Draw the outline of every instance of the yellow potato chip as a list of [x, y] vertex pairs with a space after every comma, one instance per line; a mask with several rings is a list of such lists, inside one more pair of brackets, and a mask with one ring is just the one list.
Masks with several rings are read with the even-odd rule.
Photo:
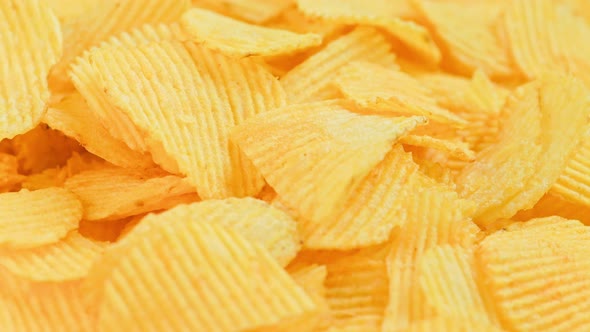
[[326, 88], [334, 78], [340, 68], [352, 61], [357, 61], [361, 60], [380, 64], [389, 68], [396, 67], [394, 55], [391, 51], [391, 47], [387, 42], [384, 36], [374, 28], [360, 27], [347, 34], [336, 39], [328, 44], [320, 51], [310, 57], [294, 68], [281, 78], [281, 82], [287, 93], [289, 101], [293, 103], [307, 101]]
[[475, 153], [470, 149], [468, 144], [460, 141], [438, 139], [434, 137], [421, 135], [408, 135], [400, 139], [401, 143], [408, 145], [434, 149], [438, 150], [458, 159], [470, 161], [475, 159]]
[[269, 28], [248, 24], [205, 10], [194, 8], [183, 14], [181, 22], [183, 27], [192, 40], [210, 49], [232, 56], [242, 57], [255, 56], [272, 56], [291, 53], [320, 45], [322, 41], [321, 36], [313, 34], [297, 34], [289, 31]]
[[441, 42], [444, 51], [443, 56], [443, 64], [464, 75], [470, 75], [478, 69], [484, 72], [491, 77], [507, 77], [513, 73], [507, 52], [503, 47], [498, 37], [495, 33], [493, 26], [502, 8], [500, 4], [489, 2], [467, 2], [463, 3], [426, 0], [414, 0], [426, 20], [432, 25], [437, 37]]
[[[247, 241], [235, 232], [213, 223], [161, 223], [144, 233], [135, 241], [126, 241], [127, 254], [119, 258], [115, 265], [110, 266], [108, 275], [101, 287], [105, 295], [99, 304], [98, 331], [124, 330], [129, 331], [147, 331], [187, 329], [197, 331], [219, 331], [250, 330], [276, 323], [284, 319], [292, 319], [314, 314], [318, 309], [312, 299], [289, 276], [264, 249]], [[165, 287], [166, 292], [149, 292], [154, 287]], [[128, 288], [127, 292], [120, 292], [121, 287]], [[120, 310], [122, 304], [126, 309]]]
[[487, 289], [493, 298], [505, 328], [509, 330], [539, 331], [544, 330], [562, 331], [573, 330], [587, 330], [590, 326], [590, 320], [586, 313], [590, 308], [590, 281], [587, 276], [589, 267], [587, 244], [590, 239], [590, 232], [588, 228], [577, 221], [573, 221], [556, 217], [532, 220], [522, 224], [515, 224], [502, 231], [492, 234], [482, 241], [476, 252]]
[[344, 205], [346, 199], [362, 180], [385, 156], [397, 139], [426, 120], [422, 117], [407, 117], [391, 118], [376, 116], [355, 114], [332, 102], [322, 102], [290, 106], [260, 115], [235, 128], [232, 137], [277, 193], [300, 212], [304, 218], [314, 221], [318, 221], [331, 215]]
[[89, 11], [97, 7], [100, 2], [96, 0], [46, 0], [46, 1], [62, 24], [65, 25], [76, 19], [80, 16]]
[[555, 216], [560, 216], [569, 219], [579, 220], [585, 224], [590, 226], [590, 207], [573, 203], [568, 201], [556, 194], [553, 194], [551, 191], [546, 194], [536, 203], [534, 207], [528, 210], [523, 210], [515, 215], [514, 219], [525, 221], [536, 218]]
[[75, 280], [81, 279], [86, 276], [94, 260], [100, 257], [102, 252], [106, 246], [104, 244], [90, 240], [84, 237], [76, 231], [72, 231], [64, 238], [56, 243], [38, 247], [32, 249], [8, 250], [0, 250], [0, 267], [12, 274], [22, 279], [35, 282], [57, 282]]
[[436, 100], [430, 96], [432, 92], [412, 77], [394, 68], [386, 68], [380, 65], [363, 62], [354, 62], [341, 69], [334, 82], [346, 97], [354, 102], [360, 107], [372, 109], [386, 113], [406, 115], [421, 115], [438, 122], [458, 126], [464, 125], [466, 121], [447, 110], [437, 105]]
[[[91, 80], [98, 81], [105, 90], [100, 90], [106, 100], [122, 112], [137, 126], [135, 133], [146, 132], [152, 155], [156, 162], [166, 159], [177, 165], [179, 171], [187, 176], [203, 199], [251, 195], [258, 193], [264, 184], [263, 179], [252, 165], [229, 139], [230, 128], [251, 116], [285, 104], [284, 93], [278, 81], [261, 67], [247, 59], [233, 59], [212, 52], [202, 47], [186, 43], [161, 42], [137, 47], [124, 47], [97, 49], [87, 58], [94, 69]], [[130, 80], [125, 74], [142, 73]], [[157, 95], [166, 95], [170, 98], [160, 99]], [[152, 93], [145, 94], [143, 89], [149, 89]], [[160, 78], [157, 82], [153, 79], [154, 75]]]
[[14, 188], [18, 185], [25, 180], [25, 176], [19, 174], [18, 169], [18, 165], [17, 158], [10, 154], [0, 152], [0, 192], [9, 191]]
[[66, 135], [75, 139], [90, 152], [118, 166], [130, 168], [149, 168], [155, 166], [150, 155], [137, 152], [130, 149], [127, 145], [111, 136], [106, 128], [103, 126], [92, 112], [85, 101], [80, 94], [76, 93], [67, 97], [58, 104], [50, 108], [45, 115], [43, 121], [51, 127], [62, 132]]
[[551, 193], [558, 195], [567, 200], [573, 203], [590, 207], [590, 130], [588, 130], [576, 148], [567, 164], [567, 165], [551, 189]]
[[238, 18], [250, 22], [259, 24], [267, 21], [279, 15], [291, 5], [295, 0], [225, 0], [222, 2], [215, 0], [193, 0], [193, 6], [216, 11], [227, 16]]
[[[188, 184], [186, 180], [180, 177], [168, 174], [158, 169], [146, 170], [130, 170], [121, 168], [112, 167], [86, 171], [67, 179], [65, 187], [77, 195], [82, 203], [84, 210], [83, 220], [96, 221], [115, 220], [135, 215], [172, 207], [178, 204], [175, 200], [184, 195], [194, 193], [194, 187]], [[195, 193], [193, 198], [198, 199]]]
[[337, 35], [345, 29], [344, 25], [318, 18], [306, 16], [294, 6], [292, 6], [285, 10], [278, 16], [264, 23], [264, 26], [272, 28], [286, 30], [301, 34], [311, 33], [322, 36], [324, 41], [329, 40], [335, 35]]
[[49, 7], [44, 1], [32, 0], [4, 0], [0, 5], [0, 57], [4, 63], [0, 71], [0, 81], [5, 82], [0, 88], [0, 108], [2, 112], [0, 119], [0, 140], [22, 134], [32, 129], [39, 124], [46, 109], [46, 104], [49, 99], [49, 88], [45, 79], [52, 65], [56, 63], [61, 55], [62, 39], [59, 22]]
[[22, 190], [18, 192], [0, 194], [0, 246], [6, 248], [32, 248], [57, 242], [66, 236], [68, 232], [77, 228], [82, 216], [82, 205], [76, 196], [67, 190], [60, 188], [50, 188], [36, 191]]
[[440, 51], [426, 28], [409, 20], [402, 19], [403, 16], [414, 16], [414, 10], [408, 1], [372, 0], [368, 1], [352, 0], [297, 0], [298, 8], [307, 15], [313, 16], [346, 24], [357, 24], [380, 27], [392, 35], [425, 61], [434, 64], [438, 63], [442, 57]]
[[465, 332], [471, 332], [475, 331], [482, 332], [500, 332], [504, 330], [489, 323], [485, 317], [478, 316], [472, 317], [439, 316], [438, 316], [437, 317], [425, 320], [412, 324], [408, 328], [397, 330], [400, 332], [423, 332], [442, 331]]

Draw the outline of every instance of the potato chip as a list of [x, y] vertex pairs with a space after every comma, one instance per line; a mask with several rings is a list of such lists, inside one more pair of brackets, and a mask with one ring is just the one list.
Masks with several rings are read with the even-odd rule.
[[590, 130], [587, 130], [584, 136], [568, 162], [566, 167], [560, 175], [556, 182], [551, 189], [551, 193], [558, 195], [570, 202], [590, 207], [590, 180], [589, 176], [590, 172]]
[[590, 207], [573, 203], [568, 201], [556, 194], [553, 194], [551, 191], [546, 194], [536, 203], [534, 207], [528, 210], [523, 210], [515, 215], [514, 219], [524, 221], [532, 219], [553, 216], [560, 216], [569, 219], [579, 220], [585, 224], [590, 226]]
[[56, 243], [42, 246], [31, 249], [9, 250], [0, 250], [0, 266], [14, 275], [25, 280], [36, 282], [57, 282], [75, 280], [81, 279], [86, 276], [94, 260], [100, 257], [105, 245], [85, 238], [76, 231], [72, 231], [64, 238]]
[[516, 224], [493, 234], [484, 239], [476, 252], [481, 270], [484, 275], [486, 285], [496, 304], [506, 329], [534, 331], [549, 330], [587, 330], [590, 326], [590, 320], [585, 313], [590, 309], [590, 283], [587, 272], [590, 267], [588, 259], [587, 242], [590, 238], [590, 233], [587, 227], [576, 221], [570, 221], [557, 217], [532, 220], [523, 224]]
[[423, 332], [442, 331], [465, 332], [470, 332], [474, 331], [483, 332], [500, 332], [504, 330], [489, 323], [485, 317], [478, 316], [472, 317], [436, 316], [438, 317], [424, 320], [413, 324], [411, 324], [408, 328], [397, 330], [401, 332]]
[[[162, 42], [133, 48], [105, 48], [96, 50], [88, 57], [96, 71], [92, 80], [97, 80], [107, 91], [103, 97], [126, 114], [140, 130], [148, 135], [152, 155], [157, 163], [166, 157], [177, 165], [179, 171], [187, 176], [202, 198], [220, 198], [234, 195], [241, 196], [256, 194], [262, 188], [264, 181], [251, 164], [229, 140], [230, 128], [251, 116], [285, 104], [284, 93], [278, 81], [257, 64], [247, 59], [238, 60], [229, 58], [192, 44]], [[124, 77], [125, 73], [142, 73], [131, 81]], [[171, 97], [163, 99], [156, 97], [163, 94]], [[153, 75], [160, 77], [158, 83], [153, 79]], [[146, 95], [144, 89], [154, 91]]]
[[304, 218], [314, 221], [318, 221], [331, 215], [345, 204], [346, 199], [362, 180], [384, 157], [398, 138], [425, 121], [424, 117], [408, 117], [390, 118], [355, 114], [334, 103], [311, 103], [309, 104], [295, 105], [260, 115], [235, 128], [232, 137], [263, 175], [269, 185], [273, 187], [277, 193], [300, 212]]
[[250, 22], [258, 24], [263, 23], [282, 13], [285, 10], [295, 1], [293, 0], [225, 0], [222, 2], [215, 0], [193, 0], [193, 6], [214, 10], [224, 15], [241, 19]]
[[408, 145], [416, 146], [434, 149], [438, 150], [458, 159], [470, 161], [475, 159], [475, 154], [466, 143], [458, 141], [439, 139], [431, 136], [415, 135], [408, 135], [400, 139], [401, 143]]
[[297, 0], [298, 8], [307, 15], [313, 16], [346, 24], [358, 24], [378, 27], [382, 28], [404, 44], [409, 49], [426, 62], [434, 64], [440, 62], [441, 54], [439, 49], [426, 28], [412, 21], [400, 18], [414, 15], [414, 10], [408, 1], [373, 0], [369, 1], [349, 0]]
[[323, 37], [323, 41], [330, 40], [333, 36], [338, 34], [345, 29], [344, 25], [318, 18], [306, 16], [294, 6], [293, 6], [283, 11], [279, 16], [278, 16], [264, 23], [264, 26], [272, 28], [291, 31], [295, 33], [302, 34], [310, 33], [319, 35]]
[[40, 173], [37, 173], [27, 176], [21, 184], [21, 189], [26, 189], [32, 191], [50, 188], [53, 187], [62, 187], [65, 182], [67, 178], [67, 175], [61, 168], [57, 167], [44, 170]]
[[68, 232], [77, 228], [82, 215], [82, 205], [75, 195], [69, 191], [61, 188], [50, 188], [36, 191], [22, 190], [18, 192], [0, 194], [0, 246], [6, 248], [14, 248], [18, 249], [31, 248], [55, 243], [66, 236]]
[[502, 47], [501, 42], [495, 33], [493, 26], [500, 12], [502, 7], [496, 3], [472, 2], [461, 3], [426, 0], [414, 0], [426, 20], [432, 25], [437, 38], [441, 41], [443, 49], [443, 63], [451, 69], [465, 75], [470, 75], [478, 69], [484, 72], [491, 77], [507, 77], [513, 73], [506, 49]]
[[[322, 41], [321, 36], [313, 34], [297, 34], [289, 31], [262, 27], [245, 23], [205, 10], [194, 8], [183, 14], [181, 24], [192, 40], [210, 49], [232, 56], [242, 57], [257, 56], [271, 56], [291, 53], [320, 45]], [[220, 26], [225, 27], [220, 30]]]
[[46, 1], [62, 24], [65, 25], [76, 19], [80, 16], [87, 12], [96, 8], [99, 2], [95, 0], [46, 0]]
[[150, 155], [137, 152], [132, 150], [126, 145], [109, 134], [108, 130], [103, 126], [92, 112], [85, 101], [80, 94], [76, 93], [67, 97], [58, 104], [50, 108], [45, 115], [43, 121], [52, 128], [61, 131], [66, 135], [75, 139], [90, 152], [118, 166], [130, 168], [149, 168], [155, 166]]
[[0, 71], [0, 81], [11, 84], [3, 84], [0, 90], [0, 140], [13, 137], [26, 132], [38, 125], [46, 109], [46, 104], [49, 99], [49, 88], [45, 79], [52, 65], [57, 62], [61, 54], [62, 40], [59, 22], [45, 2], [36, 0], [5, 0], [0, 6], [0, 57], [3, 61], [3, 65]]
[[[184, 195], [194, 193], [194, 188], [183, 178], [165, 173], [157, 169], [147, 170], [132, 170], [112, 167], [82, 172], [68, 179], [64, 186], [78, 196], [84, 208], [83, 219], [88, 221], [115, 220], [143, 213], [172, 207], [178, 204], [175, 200]], [[194, 200], [198, 199], [195, 193]]]
[[[250, 243], [233, 231], [211, 223], [161, 223], [147, 232], [137, 241], [127, 241], [127, 254], [119, 258], [116, 265], [110, 267], [110, 273], [101, 288], [105, 291], [103, 300], [99, 303], [98, 331], [109, 331], [122, 329], [128, 331], [148, 331], [188, 329], [198, 331], [228, 331], [252, 329], [276, 323], [282, 320], [311, 315], [318, 309], [313, 301], [272, 258], [267, 251], [256, 245]], [[166, 292], [153, 293], [148, 291], [154, 287], [164, 287]], [[123, 288], [127, 288], [127, 292], [119, 292]], [[195, 273], [185, 273], [189, 270]], [[122, 304], [125, 310], [120, 310]]]
[[406, 115], [420, 115], [441, 123], [459, 126], [467, 122], [444, 108], [439, 107], [434, 98], [430, 97], [431, 92], [412, 77], [394, 68], [386, 68], [380, 65], [361, 62], [354, 62], [341, 69], [334, 82], [346, 97], [356, 103], [358, 106], [388, 113]]
[[25, 180], [25, 176], [18, 173], [18, 165], [17, 158], [10, 154], [4, 153], [0, 153], [0, 192], [9, 191]]
[[298, 65], [281, 78], [281, 82], [287, 93], [289, 101], [293, 103], [307, 101], [327, 87], [334, 78], [339, 69], [350, 62], [361, 60], [380, 64], [389, 68], [395, 67], [395, 56], [391, 52], [391, 48], [383, 35], [374, 28], [360, 27], [347, 34], [331, 42], [327, 46]]

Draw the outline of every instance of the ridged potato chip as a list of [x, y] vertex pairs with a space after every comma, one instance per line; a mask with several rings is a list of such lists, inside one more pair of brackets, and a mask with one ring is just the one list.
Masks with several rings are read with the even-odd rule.
[[55, 243], [66, 236], [69, 232], [77, 228], [83, 212], [82, 205], [76, 196], [68, 190], [61, 188], [50, 188], [34, 191], [22, 190], [18, 192], [0, 193], [0, 247], [17, 249], [32, 248]]
[[291, 0], [225, 0], [222, 2], [215, 0], [193, 0], [193, 6], [214, 10], [228, 16], [254, 23], [263, 23], [282, 13], [285, 10], [295, 1]]
[[367, 27], [359, 27], [349, 33], [340, 37], [326, 45], [323, 49], [311, 56], [291, 70], [281, 78], [281, 82], [286, 91], [289, 101], [293, 103], [308, 101], [325, 89], [333, 79], [340, 68], [350, 62], [362, 60], [379, 64], [390, 68], [395, 66], [395, 56], [391, 51], [391, 47], [387, 42], [384, 36], [376, 29]]
[[439, 139], [434, 137], [422, 135], [408, 135], [400, 139], [401, 143], [408, 145], [434, 149], [438, 150], [458, 159], [463, 160], [471, 161], [475, 159], [475, 153], [469, 148], [468, 144], [460, 141], [447, 140]]
[[[209, 48], [231, 56], [241, 57], [258, 56], [273, 56], [287, 54], [320, 45], [322, 41], [321, 36], [313, 34], [297, 34], [289, 31], [262, 27], [245, 23], [205, 10], [194, 8], [183, 14], [181, 22], [182, 26], [192, 40]], [[225, 27], [220, 30], [220, 26]]]
[[[65, 187], [78, 196], [84, 209], [83, 219], [89, 221], [96, 221], [115, 220], [152, 211], [170, 208], [178, 204], [177, 200], [185, 195], [193, 193], [195, 189], [183, 178], [168, 174], [158, 169], [144, 170], [130, 170], [121, 168], [112, 167], [82, 172], [66, 180]], [[197, 194], [193, 194], [194, 200], [198, 200]]]
[[589, 226], [590, 224], [590, 207], [573, 203], [554, 193], [550, 192], [546, 194], [537, 202], [533, 208], [521, 211], [514, 216], [514, 219], [524, 221], [537, 218], [556, 216], [560, 216], [564, 218], [578, 220]]
[[[312, 299], [289, 276], [262, 247], [250, 243], [235, 232], [214, 223], [162, 223], [145, 232], [137, 241], [126, 241], [127, 254], [119, 258], [116, 265], [110, 266], [110, 271], [102, 286], [104, 297], [99, 305], [98, 331], [124, 330], [129, 331], [151, 331], [188, 329], [198, 331], [228, 331], [252, 329], [276, 323], [283, 319], [313, 315], [318, 309]], [[153, 293], [148, 291], [154, 287], [166, 287], [166, 292]], [[119, 292], [120, 287], [130, 288], [125, 292]], [[187, 269], [195, 272], [186, 273]], [[120, 310], [122, 304], [126, 309]]]
[[62, 49], [62, 37], [59, 22], [49, 7], [44, 1], [34, 0], [4, 0], [0, 5], [0, 58], [3, 62], [0, 72], [0, 81], [5, 82], [0, 88], [0, 140], [13, 137], [31, 130], [39, 124], [44, 113], [50, 96], [48, 84], [45, 79], [52, 65], [56, 63], [61, 55]]
[[558, 195], [573, 203], [590, 207], [590, 130], [587, 130], [581, 141], [568, 162], [566, 167], [557, 180], [551, 189], [551, 193]]
[[389, 118], [377, 116], [355, 114], [332, 102], [319, 102], [292, 106], [260, 115], [235, 128], [232, 137], [277, 193], [300, 212], [303, 217], [315, 221], [320, 221], [336, 212], [343, 207], [346, 199], [362, 180], [385, 156], [397, 139], [420, 124], [425, 122], [424, 117], [409, 117]]
[[442, 331], [465, 332], [471, 332], [475, 331], [482, 332], [502, 332], [504, 330], [489, 323], [485, 317], [476, 316], [467, 318], [463, 317], [445, 316], [437, 316], [437, 317], [425, 320], [412, 324], [408, 328], [397, 330], [400, 332], [423, 332]]
[[18, 163], [17, 158], [13, 155], [5, 153], [0, 153], [0, 193], [2, 192], [9, 191], [14, 188], [18, 185], [25, 180], [25, 176], [18, 173]]
[[54, 12], [54, 13], [62, 24], [65, 25], [76, 19], [84, 13], [96, 8], [99, 3], [97, 0], [45, 0], [48, 4]]

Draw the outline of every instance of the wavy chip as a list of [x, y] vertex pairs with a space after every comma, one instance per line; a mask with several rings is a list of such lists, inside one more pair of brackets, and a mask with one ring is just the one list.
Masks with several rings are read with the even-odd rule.
[[[115, 265], [110, 266], [108, 276], [101, 287], [104, 291], [103, 300], [99, 303], [98, 330], [103, 331], [121, 329], [132, 331], [146, 331], [188, 329], [198, 331], [227, 331], [252, 329], [276, 323], [284, 319], [292, 319], [314, 314], [318, 309], [313, 301], [274, 260], [266, 250], [247, 241], [235, 232], [211, 223], [162, 223], [142, 234], [138, 241], [126, 241], [127, 254], [119, 258]], [[156, 287], [165, 287], [168, 291], [156, 293], [147, 291]], [[121, 287], [127, 288], [127, 292], [120, 292]], [[120, 311], [120, 305], [124, 305], [126, 309]], [[186, 273], [187, 269], [196, 273]]]
[[[229, 140], [229, 131], [235, 125], [256, 114], [284, 105], [285, 95], [278, 81], [261, 67], [248, 59], [235, 60], [193, 44], [170, 42], [161, 42], [137, 47], [121, 47], [97, 49], [88, 58], [95, 70], [91, 80], [98, 81], [105, 90], [101, 90], [104, 98], [114, 105], [130, 119], [138, 132], [144, 132], [154, 160], [168, 170], [185, 174], [203, 199], [253, 195], [259, 192], [264, 184], [263, 179], [254, 167]], [[163, 94], [170, 98], [157, 98]], [[145, 89], [153, 92], [146, 94]]]
[[279, 15], [290, 6], [295, 1], [291, 0], [225, 0], [222, 2], [215, 0], [193, 0], [193, 6], [216, 11], [224, 15], [236, 18], [257, 24], [263, 23]]
[[25, 180], [25, 176], [18, 173], [18, 163], [17, 158], [13, 155], [5, 153], [0, 153], [0, 192], [9, 191], [14, 188], [18, 185]]
[[172, 207], [184, 201], [186, 195], [193, 194], [193, 201], [198, 199], [193, 187], [183, 178], [165, 173], [158, 169], [144, 170], [137, 170], [112, 167], [82, 172], [66, 180], [65, 187], [70, 190], [78, 196], [84, 208], [83, 219], [87, 221], [96, 221], [115, 220], [152, 211], [155, 211]]
[[551, 189], [551, 193], [560, 196], [573, 203], [590, 207], [590, 131], [588, 130], [576, 148], [567, 165]]
[[573, 203], [566, 200], [562, 197], [556, 194], [553, 194], [551, 190], [550, 192], [546, 194], [537, 202], [533, 208], [521, 211], [514, 216], [514, 220], [526, 221], [531, 219], [555, 216], [559, 216], [564, 218], [578, 220], [589, 226], [590, 224], [590, 207]]
[[500, 332], [504, 330], [489, 323], [485, 317], [478, 316], [465, 318], [466, 317], [442, 316], [437, 316], [437, 317], [425, 320], [412, 324], [407, 328], [399, 330], [405, 332], [423, 332], [442, 331], [465, 332], [470, 332], [474, 331], [483, 332]]
[[468, 144], [460, 141], [439, 139], [434, 137], [421, 135], [408, 135], [400, 139], [401, 143], [414, 146], [436, 149], [458, 159], [463, 160], [471, 161], [475, 159], [475, 153], [470, 149]]
[[50, 96], [48, 84], [45, 79], [51, 67], [58, 61], [62, 51], [62, 37], [59, 22], [49, 7], [44, 1], [32, 0], [5, 0], [0, 5], [0, 57], [4, 63], [0, 71], [0, 81], [9, 83], [3, 84], [0, 88], [0, 140], [13, 137], [31, 130], [39, 124], [44, 113]]
[[482, 241], [476, 252], [487, 287], [503, 320], [505, 328], [512, 330], [585, 330], [590, 328], [590, 318], [585, 314], [590, 308], [590, 280], [586, 277], [590, 264], [586, 242], [590, 239], [590, 230], [579, 222], [556, 217], [552, 217], [515, 224], [502, 231], [492, 234]]
[[184, 14], [181, 21], [182, 26], [192, 40], [203, 45], [208, 48], [232, 56], [240, 57], [259, 56], [273, 56], [292, 53], [320, 45], [322, 41], [321, 36], [313, 34], [297, 34], [289, 31], [269, 28], [249, 24], [205, 10], [194, 8]]
[[387, 42], [384, 36], [376, 29], [367, 27], [358, 27], [351, 32], [334, 40], [328, 44], [320, 51], [311, 56], [291, 70], [281, 78], [281, 82], [287, 93], [289, 101], [293, 103], [308, 101], [328, 87], [340, 68], [352, 61], [366, 61], [380, 64], [389, 68], [396, 67], [394, 55], [391, 51], [391, 47]]
[[77, 228], [83, 212], [82, 205], [76, 196], [68, 190], [61, 188], [50, 188], [34, 191], [22, 190], [18, 192], [0, 193], [0, 247], [17, 249], [32, 248], [55, 243], [66, 236], [68, 232]]
[[232, 137], [277, 193], [300, 212], [304, 218], [314, 221], [322, 220], [342, 208], [347, 198], [363, 179], [385, 156], [397, 139], [420, 124], [425, 122], [424, 117], [407, 117], [391, 118], [376, 116], [355, 114], [334, 103], [312, 103], [308, 104], [295, 105], [263, 114], [234, 129]]

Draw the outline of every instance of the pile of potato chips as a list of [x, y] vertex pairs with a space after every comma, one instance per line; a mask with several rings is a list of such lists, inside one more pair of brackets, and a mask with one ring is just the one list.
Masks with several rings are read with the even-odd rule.
[[1, 0], [0, 15], [0, 330], [9, 332], [214, 331], [590, 331], [590, 147], [590, 0], [153, 0]]

